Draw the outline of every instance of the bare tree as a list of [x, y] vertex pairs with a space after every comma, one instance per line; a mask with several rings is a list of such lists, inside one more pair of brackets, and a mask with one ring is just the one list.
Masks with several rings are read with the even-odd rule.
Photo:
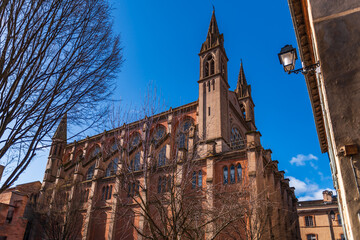
[[81, 237], [82, 225], [83, 218], [82, 215], [82, 210], [83, 206], [87, 200], [89, 193], [83, 189], [80, 183], [75, 184], [68, 184], [58, 185], [53, 189], [48, 189], [44, 192], [38, 202], [34, 203], [32, 206], [32, 220], [31, 218], [32, 231], [36, 237], [41, 237], [41, 239], [56, 240], [75, 240]]
[[112, 23], [110, 17], [110, 9], [106, 0], [40, 0], [36, 1], [28, 0], [5, 0], [0, 3], [0, 155], [1, 163], [7, 165], [7, 178], [0, 189], [0, 193], [12, 184], [26, 168], [36, 153], [36, 149], [47, 144], [49, 133], [66, 112], [73, 123], [96, 122], [106, 109], [98, 104], [106, 101], [113, 88], [113, 80], [122, 62], [121, 49], [119, 43], [119, 36], [114, 36], [112, 32]]
[[[154, 106], [155, 101], [147, 93], [145, 100], [153, 104], [146, 104], [137, 114], [145, 113], [142, 117], [138, 115], [136, 124], [124, 125], [117, 134], [123, 138], [123, 144], [118, 144], [119, 164], [117, 175], [116, 194], [118, 199], [114, 222], [121, 219], [122, 230], [121, 235], [125, 240], [135, 233], [143, 239], [204, 239], [205, 234], [210, 239], [261, 239], [264, 235], [269, 233], [269, 223], [271, 216], [271, 207], [275, 204], [266, 198], [266, 191], [260, 194], [252, 190], [252, 182], [245, 179], [243, 183], [226, 186], [220, 184], [209, 187], [198, 175], [195, 177], [204, 166], [204, 159], [198, 159], [195, 151], [189, 151], [180, 136], [173, 132], [174, 137], [169, 135], [171, 151], [166, 157], [158, 152], [162, 142], [155, 138], [158, 124], [163, 120], [161, 114], [157, 116]], [[172, 120], [176, 125], [182, 121], [186, 113], [180, 111], [173, 114]], [[189, 126], [186, 130], [187, 138], [197, 139], [195, 126]], [[141, 133], [140, 139], [135, 139], [134, 132], [137, 128]], [[125, 113], [121, 119], [129, 119], [129, 110]], [[136, 154], [141, 149], [142, 154], [140, 162], [140, 155]], [[221, 157], [216, 161], [222, 161]]]

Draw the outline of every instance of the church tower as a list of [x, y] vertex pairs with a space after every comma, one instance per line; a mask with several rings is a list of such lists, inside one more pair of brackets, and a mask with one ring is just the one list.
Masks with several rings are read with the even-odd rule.
[[46, 188], [54, 183], [56, 178], [57, 172], [62, 163], [62, 159], [63, 151], [65, 148], [67, 144], [67, 115], [65, 112], [65, 114], [61, 120], [55, 133], [52, 139], [52, 143], [48, 160], [46, 167], [44, 178], [42, 189], [46, 189]]
[[254, 104], [251, 95], [251, 85], [248, 85], [246, 80], [242, 62], [241, 60], [241, 64], [236, 88], [234, 92], [236, 93], [241, 110], [242, 114], [248, 125], [251, 130], [254, 131], [256, 130], [255, 124], [254, 113]]
[[201, 141], [208, 142], [216, 142], [216, 151], [222, 151], [228, 147], [229, 137], [228, 104], [228, 91], [229, 87], [227, 75], [227, 63], [228, 59], [224, 47], [224, 41], [223, 34], [220, 34], [215, 16], [215, 11], [213, 11], [207, 35], [206, 40], [202, 45], [199, 55], [200, 59], [200, 78], [198, 82], [199, 86], [199, 137]]

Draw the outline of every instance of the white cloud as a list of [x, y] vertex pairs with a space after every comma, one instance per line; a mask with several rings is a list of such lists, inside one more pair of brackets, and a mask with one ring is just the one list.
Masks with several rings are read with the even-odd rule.
[[298, 198], [299, 201], [304, 201], [315, 200], [319, 200], [323, 199], [323, 195], [322, 192], [326, 190], [328, 190], [333, 192], [333, 195], [337, 195], [335, 194], [335, 190], [328, 188], [324, 189], [318, 189], [317, 191], [310, 193], [309, 194]]
[[319, 188], [318, 184], [312, 182], [308, 179], [306, 177], [305, 181], [302, 181], [294, 177], [289, 176], [290, 181], [290, 185], [291, 187], [295, 187], [295, 193], [297, 196], [299, 201], [318, 200], [324, 199], [322, 193], [324, 190], [328, 190], [333, 191], [334, 196], [336, 194], [334, 189], [327, 188], [323, 189]]
[[290, 176], [288, 177], [290, 180], [290, 185], [291, 187], [295, 187], [295, 193], [301, 195], [305, 193], [310, 193], [317, 190], [318, 189], [318, 185], [315, 183], [310, 183], [310, 181], [308, 180], [305, 182]]
[[305, 162], [307, 161], [318, 160], [318, 158], [312, 154], [305, 155], [301, 154], [298, 154], [296, 157], [292, 157], [291, 161], [290, 159], [290, 163], [293, 165], [294, 164], [297, 166], [305, 166]]

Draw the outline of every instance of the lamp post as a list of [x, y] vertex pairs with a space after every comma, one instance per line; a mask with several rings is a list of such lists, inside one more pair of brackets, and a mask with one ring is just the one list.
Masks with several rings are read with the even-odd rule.
[[293, 73], [297, 74], [299, 73], [306, 74], [310, 72], [315, 71], [320, 65], [318, 61], [317, 63], [307, 66], [305, 66], [302, 68], [294, 70], [296, 61], [297, 59], [297, 53], [295, 48], [290, 45], [285, 45], [281, 50], [279, 54], [278, 55], [280, 63], [281, 64], [283, 65], [284, 69], [284, 71], [288, 73], [288, 74]]

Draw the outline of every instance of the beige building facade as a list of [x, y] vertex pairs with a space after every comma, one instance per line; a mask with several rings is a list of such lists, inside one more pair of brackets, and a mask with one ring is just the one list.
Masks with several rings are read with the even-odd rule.
[[302, 240], [344, 240], [345, 238], [342, 227], [342, 222], [341, 217], [338, 210], [337, 198], [333, 196], [331, 191], [323, 191], [323, 200], [298, 201], [298, 210], [300, 230]]
[[305, 74], [306, 81], [311, 102], [319, 140], [322, 152], [328, 152], [334, 185], [337, 192], [340, 213], [343, 217], [345, 235], [350, 240], [360, 239], [360, 157], [359, 152], [360, 134], [360, 60], [359, 56], [360, 50], [360, 2], [356, 0], [333, 1], [313, 0], [288, 0], [291, 15], [299, 48], [300, 56], [304, 67], [319, 63], [319, 68], [315, 71], [311, 71]]

